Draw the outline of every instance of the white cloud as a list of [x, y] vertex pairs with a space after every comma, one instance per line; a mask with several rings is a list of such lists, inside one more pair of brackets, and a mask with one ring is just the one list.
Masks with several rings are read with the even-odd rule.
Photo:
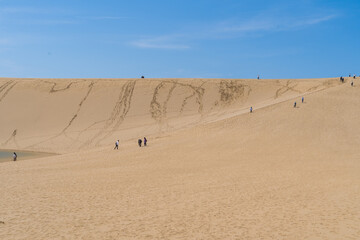
[[9, 14], [28, 13], [32, 13], [30, 14], [42, 12], [40, 9], [25, 7], [2, 7], [4, 8], [0, 8], [0, 12], [2, 13]]
[[96, 20], [115, 20], [128, 19], [128, 17], [114, 16], [100, 16], [96, 17], [90, 17], [87, 19]]
[[326, 16], [306, 18], [301, 19], [289, 18], [279, 18], [263, 17], [259, 16], [248, 21], [243, 22], [239, 24], [233, 24], [230, 26], [222, 26], [222, 30], [225, 32], [234, 32], [245, 33], [249, 32], [270, 31], [286, 31], [299, 29], [299, 28], [317, 24], [328, 21], [334, 19], [338, 15], [326, 15]]
[[266, 14], [263, 14], [246, 21], [241, 22], [229, 21], [223, 22], [209, 26], [204, 26], [201, 28], [190, 31], [184, 31], [180, 34], [165, 35], [156, 37], [156, 36], [133, 41], [130, 44], [136, 47], [141, 48], [168, 49], [189, 49], [190, 47], [189, 43], [194, 40], [199, 40], [221, 38], [234, 38], [243, 37], [251, 33], [261, 33], [281, 31], [292, 31], [329, 21], [337, 17], [339, 15], [327, 15], [312, 17], [294, 18], [290, 16], [273, 17]]
[[170, 36], [163, 36], [155, 38], [150, 38], [138, 40], [131, 42], [131, 46], [132, 45], [139, 48], [143, 48], [162, 49], [167, 49], [180, 50], [189, 49], [190, 47], [189, 45], [177, 43], [179, 41], [174, 38], [179, 38], [172, 35], [168, 35]]
[[301, 20], [296, 23], [296, 26], [302, 26], [318, 24], [324, 22], [331, 20], [337, 17], [337, 15], [326, 15], [328, 16], [324, 16], [315, 18], [311, 18], [303, 20]]

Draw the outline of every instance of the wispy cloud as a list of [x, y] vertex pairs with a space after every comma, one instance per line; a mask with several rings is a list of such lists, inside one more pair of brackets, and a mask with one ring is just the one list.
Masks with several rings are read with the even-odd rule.
[[71, 10], [59, 8], [48, 8], [38, 7], [38, 8], [26, 6], [16, 7], [9, 6], [7, 7], [0, 7], [0, 13], [3, 14], [13, 15], [17, 15], [21, 14], [22, 15], [26, 14], [31, 15], [37, 14], [46, 15], [70, 15], [75, 13]]
[[139, 48], [160, 49], [167, 49], [180, 50], [189, 49], [190, 47], [189, 45], [178, 43], [175, 36], [171, 35], [167, 35], [169, 36], [164, 36], [153, 38], [145, 38], [138, 40], [132, 41], [130, 44], [134, 46]]
[[50, 25], [65, 25], [78, 24], [79, 22], [79, 21], [68, 19], [70, 20], [62, 19], [49, 19], [37, 20], [36, 19], [32, 20], [18, 22], [24, 25], [45, 25], [43, 26]]
[[25, 6], [21, 7], [4, 7], [0, 8], [0, 17], [3, 17], [3, 21], [5, 21], [11, 24], [12, 23], [22, 25], [55, 25], [70, 24], [74, 24], [79, 23], [79, 20], [73, 17], [73, 13], [70, 11], [65, 9], [45, 8], [40, 8], [28, 7]]
[[0, 8], [0, 13], [7, 14], [15, 14], [24, 13], [33, 14], [41, 12], [45, 12], [42, 10], [37, 8], [25, 7], [2, 7], [4, 8]]
[[120, 16], [99, 16], [95, 17], [88, 17], [84, 19], [97, 20], [118, 20], [127, 19], [130, 17]]
[[287, 31], [294, 30], [308, 26], [322, 23], [333, 19], [337, 17], [337, 15], [326, 15], [326, 16], [303, 18], [299, 19], [289, 18], [284, 18], [258, 17], [254, 18], [251, 20], [242, 22], [237, 24], [233, 24], [229, 26], [223, 26], [222, 29], [225, 32], [236, 32], [245, 33], [249, 32], [270, 31]]
[[268, 32], [291, 31], [302, 29], [313, 25], [320, 24], [338, 17], [338, 15], [327, 15], [312, 17], [292, 18], [294, 17], [273, 17], [264, 15], [265, 16], [257, 16], [250, 20], [242, 21], [224, 21], [217, 24], [213, 24], [212, 26], [202, 26], [202, 28], [182, 31], [182, 34], [166, 34], [159, 36], [151, 36], [147, 38], [141, 38], [130, 43], [133, 46], [140, 48], [169, 49], [175, 49], [182, 50], [191, 48], [190, 42], [196, 40], [246, 37], [247, 34], [256, 33], [264, 34]]
[[319, 17], [311, 18], [303, 20], [298, 21], [295, 26], [304, 26], [317, 24], [331, 20], [339, 16], [337, 15], [333, 14], [335, 15], [330, 15]]

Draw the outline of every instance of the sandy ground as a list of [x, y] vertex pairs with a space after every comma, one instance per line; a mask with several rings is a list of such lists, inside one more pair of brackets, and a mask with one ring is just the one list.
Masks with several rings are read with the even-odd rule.
[[[0, 142], [3, 148], [13, 148], [50, 151], [64, 154], [44, 158], [0, 164], [0, 239], [355, 239], [360, 239], [360, 129], [356, 125], [360, 115], [360, 82], [356, 78], [354, 87], [350, 87], [350, 80], [343, 84], [336, 79], [282, 80], [229, 80], [183, 79], [107, 80], [1, 79], [0, 84]], [[147, 135], [149, 146], [139, 148], [135, 140]], [[120, 139], [120, 150], [112, 150], [115, 139]], [[253, 114], [248, 112], [250, 106], [254, 107]], [[305, 102], [301, 104], [301, 96], [305, 96]], [[292, 106], [295, 100], [298, 104], [296, 109]]]

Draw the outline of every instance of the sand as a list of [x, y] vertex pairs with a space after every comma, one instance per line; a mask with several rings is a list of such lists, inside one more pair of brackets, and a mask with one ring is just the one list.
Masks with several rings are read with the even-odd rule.
[[[360, 114], [360, 82], [356, 79], [352, 88], [349, 79], [343, 84], [337, 79], [261, 80], [189, 79], [0, 79], [0, 145], [5, 148], [62, 153], [60, 155], [24, 161], [0, 163], [0, 239], [360, 239], [360, 223], [360, 129], [356, 127]], [[144, 136], [148, 138], [148, 147], [139, 148], [136, 140]], [[120, 139], [120, 150], [112, 150], [116, 139]], [[254, 113], [249, 113], [249, 106], [254, 107]], [[301, 104], [301, 96], [305, 96], [305, 102]], [[293, 108], [294, 101], [298, 103], [297, 108]]]

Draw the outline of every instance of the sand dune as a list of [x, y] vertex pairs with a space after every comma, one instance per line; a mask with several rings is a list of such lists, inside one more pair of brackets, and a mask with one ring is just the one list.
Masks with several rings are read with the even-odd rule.
[[227, 118], [243, 112], [247, 112], [250, 106], [257, 108], [292, 98], [301, 94], [314, 92], [339, 84], [337, 79], [303, 80], [231, 80], [217, 79], [211, 80], [199, 79], [69, 79], [0, 79], [0, 111], [3, 116], [0, 120], [0, 143], [2, 148], [54, 152], [71, 152], [96, 146], [104, 146], [112, 143], [117, 139], [124, 141], [147, 135], [158, 134], [189, 127], [203, 123]]
[[[360, 129], [355, 126], [360, 115], [360, 82], [355, 81], [355, 87], [350, 87], [349, 81], [342, 85], [337, 79], [275, 80], [139, 79], [114, 80], [78, 79], [67, 80], [41, 79], [1, 79], [0, 84], [0, 133], [2, 148], [15, 148], [56, 152], [62, 155], [24, 161], [2, 163], [0, 167], [0, 222], [0, 239], [360, 239], [360, 209]], [[136, 144], [136, 139], [145, 135], [149, 138], [149, 147], [139, 148]], [[119, 151], [112, 150], [115, 139], [121, 139]], [[248, 113], [250, 105], [255, 108], [252, 114]], [[300, 103], [300, 96], [305, 96], [305, 103]], [[298, 101], [298, 108], [293, 108], [293, 101]]]

